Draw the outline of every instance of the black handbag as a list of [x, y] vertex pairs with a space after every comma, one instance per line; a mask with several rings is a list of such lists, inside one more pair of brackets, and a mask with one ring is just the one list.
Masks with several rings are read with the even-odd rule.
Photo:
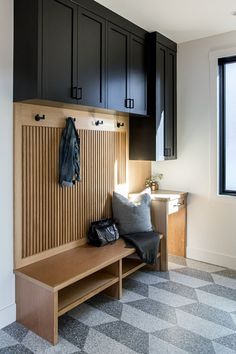
[[119, 240], [119, 233], [117, 228], [115, 224], [112, 219], [101, 219], [103, 220], [96, 221], [91, 223], [89, 230], [88, 237], [88, 242], [93, 245], [97, 247], [100, 247], [110, 243], [114, 243], [118, 238]]

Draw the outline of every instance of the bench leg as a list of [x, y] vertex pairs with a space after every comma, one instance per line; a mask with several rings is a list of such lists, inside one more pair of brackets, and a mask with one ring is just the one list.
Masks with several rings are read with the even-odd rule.
[[119, 281], [115, 284], [105, 290], [104, 291], [105, 294], [109, 296], [113, 297], [119, 300], [122, 296], [122, 260], [120, 260], [115, 263], [107, 267], [106, 266], [106, 271], [112, 274], [117, 276], [119, 279]]
[[50, 291], [49, 290], [16, 275], [16, 311], [17, 321], [29, 329], [48, 341], [54, 345], [57, 344], [58, 338], [58, 318], [57, 314], [58, 294]]
[[160, 242], [160, 270], [164, 272], [168, 271], [168, 251], [167, 242], [167, 238], [164, 234], [163, 237]]

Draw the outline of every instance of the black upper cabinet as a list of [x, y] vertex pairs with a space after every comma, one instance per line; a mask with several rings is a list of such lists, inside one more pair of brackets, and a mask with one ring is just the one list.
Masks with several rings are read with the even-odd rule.
[[130, 160], [147, 160], [156, 161], [177, 159], [177, 129], [176, 124], [177, 120], [176, 97], [176, 53], [177, 47], [175, 43], [163, 36], [157, 33], [151, 33], [148, 39], [148, 110], [149, 118], [138, 117], [130, 120]]
[[108, 108], [140, 115], [147, 115], [147, 79], [145, 54], [145, 40], [128, 32], [113, 24], [109, 23], [108, 26], [107, 62], [107, 82]]
[[106, 102], [105, 81], [105, 33], [106, 25], [105, 20], [82, 8], [79, 8], [78, 15], [78, 89], [78, 103], [85, 105], [99, 107], [105, 107]]
[[[125, 112], [129, 112], [137, 114], [146, 114], [146, 77], [144, 57], [145, 53], [144, 41], [145, 31], [91, 0], [15, 0], [14, 77], [14, 100], [37, 99], [52, 100], [110, 109]], [[113, 23], [117, 20], [117, 25]]]
[[107, 105], [109, 109], [113, 109], [118, 111], [129, 112], [130, 101], [128, 101], [129, 97], [129, 32], [123, 30], [119, 27], [110, 23], [108, 25], [107, 37], [108, 35], [107, 46]]
[[131, 108], [130, 112], [134, 114], [147, 115], [147, 74], [146, 67], [147, 69], [146, 60], [146, 45], [145, 40], [134, 35], [131, 35], [130, 40], [130, 90]]
[[43, 0], [42, 27], [42, 97], [43, 99], [77, 103], [76, 93], [73, 94], [72, 88], [77, 86], [77, 35], [78, 31], [77, 26], [78, 7], [69, 0]]

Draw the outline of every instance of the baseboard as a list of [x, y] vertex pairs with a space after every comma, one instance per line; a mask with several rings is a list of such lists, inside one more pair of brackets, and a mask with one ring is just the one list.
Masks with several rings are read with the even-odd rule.
[[5, 327], [6, 326], [10, 324], [16, 320], [16, 304], [12, 304], [2, 309], [0, 309], [0, 329]]
[[212, 252], [205, 250], [194, 248], [187, 247], [187, 258], [188, 258], [208, 263], [220, 266], [229, 268], [234, 269], [236, 270], [236, 257], [231, 256], [223, 254]]

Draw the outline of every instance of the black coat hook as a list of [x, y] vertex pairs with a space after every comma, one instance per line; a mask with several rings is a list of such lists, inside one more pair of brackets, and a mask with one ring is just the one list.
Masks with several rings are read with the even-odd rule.
[[38, 123], [40, 120], [45, 120], [46, 119], [45, 115], [40, 116], [38, 113], [35, 117], [35, 119]]
[[117, 122], [117, 128], [124, 127], [125, 126], [124, 122], [120, 123], [122, 122]]
[[103, 121], [97, 120], [95, 123], [96, 126], [103, 125], [105, 123]]

